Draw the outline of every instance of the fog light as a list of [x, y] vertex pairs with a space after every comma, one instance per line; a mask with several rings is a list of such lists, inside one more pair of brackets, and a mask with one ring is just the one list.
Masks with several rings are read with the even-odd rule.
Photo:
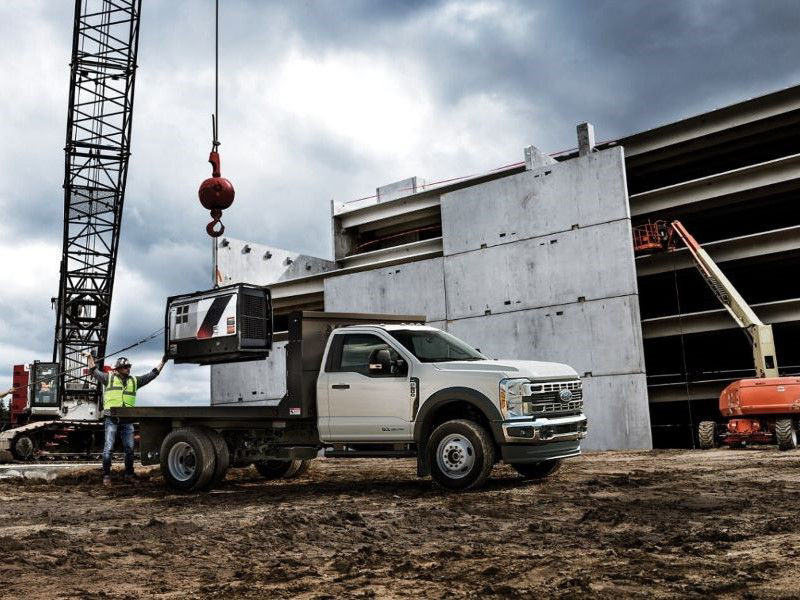
[[530, 438], [534, 438], [535, 431], [533, 427], [509, 427], [507, 430], [509, 435], [513, 437]]

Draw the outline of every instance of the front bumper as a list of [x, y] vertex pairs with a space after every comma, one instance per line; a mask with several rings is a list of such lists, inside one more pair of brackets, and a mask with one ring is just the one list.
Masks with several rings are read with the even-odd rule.
[[542, 417], [527, 419], [508, 420], [501, 423], [504, 443], [509, 444], [533, 444], [538, 445], [566, 441], [575, 441], [585, 438], [587, 429], [587, 417], [583, 414], [560, 417]]

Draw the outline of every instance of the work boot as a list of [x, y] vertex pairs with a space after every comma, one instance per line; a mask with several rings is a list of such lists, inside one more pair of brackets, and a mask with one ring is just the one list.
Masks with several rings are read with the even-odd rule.
[[112, 483], [110, 475], [105, 475], [103, 476], [102, 485], [105, 487], [111, 487]]
[[141, 480], [137, 475], [133, 474], [124, 474], [123, 477], [123, 482], [127, 484], [136, 484], [141, 482]]

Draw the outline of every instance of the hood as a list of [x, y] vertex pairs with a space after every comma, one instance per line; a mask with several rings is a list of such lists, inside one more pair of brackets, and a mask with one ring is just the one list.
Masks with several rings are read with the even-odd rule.
[[560, 363], [536, 361], [506, 360], [476, 360], [472, 361], [454, 361], [431, 363], [438, 369], [445, 371], [496, 372], [503, 373], [507, 378], [522, 377], [538, 380], [551, 380], [574, 379], [579, 378], [578, 374], [572, 367]]

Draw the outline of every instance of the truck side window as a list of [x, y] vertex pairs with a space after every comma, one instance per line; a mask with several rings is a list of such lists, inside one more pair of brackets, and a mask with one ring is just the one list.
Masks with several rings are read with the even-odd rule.
[[339, 365], [334, 361], [329, 370], [333, 372], [356, 372], [370, 377], [369, 365], [370, 357], [374, 355], [375, 351], [384, 349], [389, 350], [392, 361], [402, 357], [388, 344], [378, 337], [370, 334], [347, 334], [340, 337], [343, 337]]

